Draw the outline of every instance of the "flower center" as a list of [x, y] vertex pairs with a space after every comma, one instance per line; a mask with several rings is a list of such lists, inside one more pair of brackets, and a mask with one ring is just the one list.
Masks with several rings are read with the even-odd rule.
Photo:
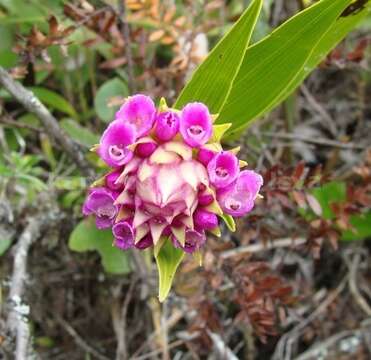
[[222, 178], [226, 178], [228, 176], [228, 172], [225, 168], [221, 167], [217, 167], [215, 171], [217, 176]]
[[122, 145], [113, 145], [109, 147], [109, 153], [113, 160], [114, 159], [115, 161], [119, 161], [125, 158], [128, 152], [128, 150]]
[[110, 204], [109, 205], [105, 205], [98, 208], [97, 210], [97, 214], [99, 217], [103, 217], [110, 218], [114, 217], [116, 213], [115, 208], [115, 207]]
[[202, 126], [198, 125], [193, 125], [188, 128], [188, 132], [191, 136], [195, 136], [197, 137], [201, 136], [204, 132], [204, 130]]
[[168, 113], [165, 117], [166, 119], [166, 123], [169, 127], [173, 127], [175, 122], [175, 121], [174, 117], [172, 113]]
[[241, 207], [241, 202], [236, 200], [237, 199], [230, 199], [228, 202], [227, 207], [234, 211], [239, 210]]

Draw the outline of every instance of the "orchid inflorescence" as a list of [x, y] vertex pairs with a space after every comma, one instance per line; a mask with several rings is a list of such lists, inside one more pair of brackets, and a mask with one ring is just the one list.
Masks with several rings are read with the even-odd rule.
[[247, 164], [236, 157], [237, 149], [223, 150], [219, 140], [231, 124], [213, 125], [216, 116], [211, 115], [207, 106], [199, 102], [188, 103], [181, 111], [167, 107], [165, 100], [161, 99], [158, 110], [150, 97], [139, 94], [127, 99], [116, 114], [115, 120], [109, 124], [102, 136], [99, 144], [93, 148], [100, 157], [112, 170], [90, 188], [87, 198], [83, 206], [84, 215], [94, 214], [96, 218], [96, 225], [99, 229], [112, 228], [115, 246], [123, 250], [131, 248], [143, 249], [160, 244], [162, 239], [170, 239], [174, 247], [183, 249], [186, 253], [194, 253], [206, 242], [205, 230], [220, 236], [218, 216], [223, 218], [240, 217], [252, 210], [254, 202], [263, 183], [263, 178], [252, 170], [239, 170]]

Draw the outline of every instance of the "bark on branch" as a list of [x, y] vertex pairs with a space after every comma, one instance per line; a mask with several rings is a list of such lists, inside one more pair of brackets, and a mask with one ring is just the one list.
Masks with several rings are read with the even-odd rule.
[[32, 92], [28, 90], [20, 83], [15, 81], [4, 68], [0, 66], [0, 84], [20, 103], [30, 112], [37, 116], [43, 125], [49, 136], [57, 141], [79, 168], [85, 176], [93, 177], [93, 170], [85, 158], [83, 153], [76, 143], [66, 135], [59, 125], [57, 120]]

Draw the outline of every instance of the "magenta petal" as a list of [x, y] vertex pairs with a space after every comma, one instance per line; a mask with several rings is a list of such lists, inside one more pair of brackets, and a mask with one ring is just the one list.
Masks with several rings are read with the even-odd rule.
[[107, 228], [111, 226], [116, 216], [118, 211], [118, 206], [114, 205], [115, 197], [113, 193], [109, 190], [105, 188], [94, 188], [87, 197], [83, 206], [83, 211], [84, 215], [95, 214], [96, 218], [96, 224], [99, 229]]
[[166, 111], [168, 112], [163, 112], [157, 115], [155, 125], [155, 134], [157, 138], [161, 141], [168, 141], [172, 139], [176, 135], [179, 130], [179, 124], [180, 120], [178, 115], [172, 111]]
[[212, 120], [208, 108], [204, 104], [195, 102], [189, 104], [184, 107], [181, 114], [180, 127], [180, 132], [185, 142], [190, 146], [194, 147], [198, 147], [205, 144], [210, 138], [212, 134]]
[[135, 243], [135, 247], [141, 250], [143, 250], [147, 248], [152, 246], [153, 245], [153, 241], [151, 236], [152, 235], [148, 234], [136, 244]]
[[126, 147], [135, 141], [135, 133], [133, 127], [120, 121], [116, 120], [111, 123], [104, 132], [101, 138], [99, 148], [99, 154], [103, 161], [105, 161], [109, 166], [114, 167], [118, 167], [124, 165], [130, 161], [133, 157], [133, 153]]
[[236, 181], [227, 188], [218, 193], [217, 199], [224, 212], [233, 216], [239, 217], [244, 215], [253, 209], [256, 197], [260, 189], [263, 184], [263, 180], [261, 176], [253, 171], [247, 170], [241, 172]]
[[207, 166], [211, 159], [214, 157], [215, 153], [215, 152], [212, 151], [204, 148], [201, 148], [199, 151], [197, 158], [197, 160], [203, 164], [203, 165]]
[[151, 98], [142, 94], [138, 94], [128, 98], [126, 102], [124, 103], [116, 114], [116, 119], [132, 125], [135, 129], [136, 134], [136, 138], [141, 137], [149, 133], [153, 125], [156, 111], [155, 105]]
[[116, 170], [110, 173], [105, 177], [106, 185], [109, 189], [117, 191], [123, 189], [124, 185], [123, 183], [116, 183], [116, 181], [119, 177], [121, 174], [122, 170]]
[[199, 195], [198, 196], [198, 204], [202, 206], [206, 206], [210, 204], [214, 201], [214, 199], [213, 195], [207, 193], [203, 193]]
[[206, 240], [206, 236], [204, 231], [200, 231], [200, 232], [193, 230], [186, 230], [186, 235], [185, 244], [184, 248], [173, 235], [172, 237], [172, 241], [174, 246], [178, 248], [182, 248], [185, 252], [190, 253], [192, 253], [199, 249], [205, 244]]
[[229, 152], [222, 152], [215, 155], [209, 163], [207, 167], [210, 181], [216, 188], [222, 188], [227, 186], [233, 182], [237, 178], [239, 171], [239, 162], [236, 156]]
[[134, 247], [134, 231], [132, 227], [128, 222], [124, 221], [121, 221], [117, 223], [112, 227], [112, 231], [115, 239], [114, 241], [114, 245], [120, 249], [122, 250], [126, 250], [130, 248]]
[[147, 142], [149, 143], [144, 143], [138, 144], [135, 150], [136, 154], [137, 155], [142, 158], [146, 158], [150, 156], [156, 149], [157, 148], [157, 144], [153, 142]]
[[194, 220], [194, 223], [197, 229], [202, 230], [209, 230], [213, 229], [218, 226], [218, 219], [216, 215], [215, 214], [202, 209], [197, 209], [194, 214], [193, 216]]

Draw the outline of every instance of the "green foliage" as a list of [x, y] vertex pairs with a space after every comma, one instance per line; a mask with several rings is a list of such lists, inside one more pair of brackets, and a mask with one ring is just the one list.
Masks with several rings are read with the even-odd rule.
[[250, 6], [244, 13], [239, 20], [215, 47], [206, 59], [195, 72], [191, 80], [181, 93], [176, 102], [175, 107], [179, 108], [191, 101], [201, 101], [207, 104], [209, 108], [213, 113], [218, 113], [227, 97], [232, 85], [233, 80], [238, 71], [245, 52], [262, 6], [262, 0], [254, 0]]
[[10, 240], [12, 239], [0, 239], [0, 256], [2, 256], [7, 250], [10, 246], [12, 241]]
[[116, 274], [128, 274], [131, 270], [129, 262], [128, 253], [120, 250], [112, 245], [113, 237], [111, 230], [101, 230], [97, 229], [92, 218], [87, 218], [79, 223], [72, 232], [69, 239], [69, 248], [74, 251], [80, 252], [91, 251], [95, 250], [99, 252], [104, 269], [109, 273]]
[[225, 214], [220, 215], [220, 216], [224, 221], [230, 231], [234, 232], [236, 231], [236, 227], [234, 219], [231, 215]]
[[99, 143], [99, 136], [95, 134], [87, 128], [80, 125], [75, 121], [71, 119], [63, 119], [60, 123], [61, 127], [65, 130], [70, 137], [80, 144], [89, 148], [90, 148], [95, 144]]
[[158, 269], [159, 277], [159, 301], [162, 302], [165, 300], [170, 290], [174, 276], [178, 267], [185, 255], [184, 251], [181, 249], [175, 248], [169, 239], [166, 239], [163, 244], [159, 251], [155, 257]]
[[95, 109], [97, 114], [103, 121], [108, 122], [112, 121], [117, 110], [118, 110], [118, 106], [109, 106], [109, 102], [112, 98], [117, 97], [125, 97], [129, 95], [128, 89], [126, 84], [122, 80], [118, 78], [114, 78], [107, 81], [99, 88], [95, 98]]
[[[253, 120], [269, 111], [289, 96], [292, 92], [339, 41], [365, 17], [371, 5], [355, 14], [346, 17], [340, 16], [345, 8], [350, 4], [352, 0], [322, 0], [293, 17], [286, 22], [261, 41], [245, 49], [251, 34], [250, 31], [244, 32], [237, 31], [247, 18], [249, 25], [255, 25], [256, 18], [249, 13], [261, 7], [257, 2], [253, 3], [241, 19], [221, 41], [195, 73], [193, 77], [183, 90], [176, 103], [178, 107], [189, 101], [197, 100], [205, 102], [215, 112], [220, 112], [217, 122], [224, 123], [230, 121], [233, 125], [229, 134], [238, 133]], [[234, 63], [222, 64], [218, 57], [223, 50], [223, 58], [234, 59]], [[224, 86], [220, 86], [219, 78], [224, 79]], [[227, 40], [232, 46], [226, 48]], [[243, 60], [236, 61], [237, 56]], [[223, 77], [228, 74], [228, 80]]]
[[[331, 220], [335, 218], [335, 215], [331, 207], [335, 203], [341, 204], [346, 202], [346, 183], [334, 181], [313, 190], [312, 193], [321, 205], [322, 211], [322, 217], [327, 220]], [[341, 239], [347, 241], [362, 240], [368, 237], [371, 237], [371, 212], [363, 214], [351, 215], [349, 221], [353, 229], [342, 231]]]
[[56, 110], [58, 110], [72, 117], [76, 118], [77, 116], [76, 112], [72, 106], [60, 95], [48, 89], [41, 87], [31, 87], [30, 90], [39, 98], [41, 102]]

